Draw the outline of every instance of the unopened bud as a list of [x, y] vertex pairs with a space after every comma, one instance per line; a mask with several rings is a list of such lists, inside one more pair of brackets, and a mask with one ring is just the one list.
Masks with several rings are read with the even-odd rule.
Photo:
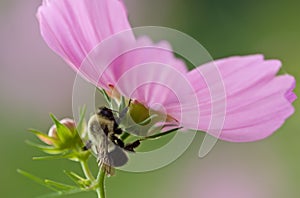
[[[74, 132], [76, 127], [74, 120], [73, 120], [69, 118], [65, 118], [61, 120], [60, 123], [64, 125], [69, 129], [70, 129], [71, 132]], [[48, 136], [55, 139], [58, 139], [57, 134], [57, 129], [55, 123], [54, 126], [53, 124], [49, 130], [48, 135]], [[40, 140], [41, 140], [45, 143], [49, 145], [53, 145], [53, 142], [49, 139], [46, 138], [42, 136], [38, 136]]]
[[[64, 125], [68, 128], [69, 128], [72, 133], [76, 127], [75, 122], [75, 121], [69, 118], [65, 118], [61, 120], [60, 123]], [[56, 125], [54, 125], [49, 129], [48, 136], [50, 137], [57, 138], [57, 132]]]
[[[69, 118], [65, 118], [61, 120], [60, 123], [64, 125], [69, 128], [72, 133], [76, 127], [74, 120], [73, 120]], [[50, 137], [57, 138], [57, 133], [56, 126], [55, 124], [49, 129], [48, 136]]]

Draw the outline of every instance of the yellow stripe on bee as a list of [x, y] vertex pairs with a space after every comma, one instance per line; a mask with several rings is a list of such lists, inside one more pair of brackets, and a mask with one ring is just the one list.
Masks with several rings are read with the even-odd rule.
[[98, 121], [101, 126], [107, 126], [107, 128], [109, 132], [109, 133], [113, 133], [114, 121], [112, 120], [110, 120], [100, 115], [98, 115], [97, 118]]

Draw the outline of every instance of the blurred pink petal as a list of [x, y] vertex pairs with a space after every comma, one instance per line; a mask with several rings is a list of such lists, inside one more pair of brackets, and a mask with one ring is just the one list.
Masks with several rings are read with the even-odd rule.
[[[142, 37], [136, 40], [133, 35], [131, 28], [127, 20], [127, 15], [124, 5], [119, 0], [91, 0], [87, 1], [77, 0], [53, 0], [49, 1], [44, 1], [37, 14], [39, 20], [42, 35], [49, 46], [51, 48], [68, 62], [77, 71], [96, 86], [109, 90], [111, 86], [115, 88], [125, 96], [135, 99], [142, 103], [147, 107], [159, 104], [167, 114], [171, 108], [178, 108], [183, 99], [179, 102], [178, 95], [183, 96], [192, 90], [185, 77], [187, 70], [184, 62], [173, 55], [172, 49], [168, 42], [164, 41], [154, 44], [148, 37]], [[185, 88], [182, 82], [185, 81]], [[186, 101], [185, 103], [193, 103]]]
[[[184, 62], [174, 56], [170, 45], [165, 41], [154, 44], [148, 37], [143, 37], [135, 40], [129, 24], [127, 20], [127, 14], [124, 6], [119, 0], [91, 0], [87, 1], [77, 0], [53, 0], [49, 1], [44, 1], [37, 14], [39, 20], [42, 35], [49, 46], [51, 48], [68, 62], [77, 71], [96, 86], [109, 90], [113, 86], [125, 96], [135, 99], [142, 103], [148, 107], [158, 104], [168, 113], [170, 104], [175, 109], [179, 106], [178, 95], [185, 96], [188, 91], [191, 92], [191, 87], [185, 77], [187, 71]], [[185, 82], [187, 90], [180, 81], [180, 80]]]
[[[86, 1], [78, 0], [53, 0], [49, 1], [44, 1], [37, 14], [40, 24], [41, 33], [46, 42], [52, 49], [66, 60], [71, 66], [88, 80], [97, 86], [107, 89], [109, 89], [109, 85], [115, 85], [119, 78], [127, 71], [131, 68], [139, 64], [154, 62], [171, 65], [181, 71], [187, 72], [184, 62], [174, 57], [171, 47], [166, 41], [155, 44], [149, 39], [145, 37], [135, 40], [134, 36], [131, 30], [127, 17], [126, 9], [122, 1], [116, 0], [90, 0]], [[129, 49], [133, 51], [126, 51]]]
[[[131, 28], [127, 19], [127, 14], [123, 3], [118, 0], [89, 0], [85, 1], [81, 0], [44, 0], [42, 6], [39, 7], [37, 15], [40, 25], [41, 33], [46, 42], [49, 46], [52, 49], [61, 56], [77, 71], [87, 54], [99, 43], [110, 36], [117, 33]], [[133, 39], [133, 34], [131, 36]]]
[[[264, 60], [262, 55], [250, 55], [252, 56], [232, 57], [218, 60], [213, 63], [208, 63], [195, 69], [189, 73], [189, 77], [197, 92], [198, 99], [200, 104], [200, 116], [202, 120], [209, 120], [213, 116], [220, 116], [217, 114], [211, 115], [210, 108], [214, 105], [218, 106], [218, 103], [226, 102], [226, 114], [223, 127], [221, 132], [220, 139], [240, 142], [260, 140], [270, 135], [281, 126], [288, 117], [295, 111], [291, 103], [297, 98], [292, 91], [295, 86], [295, 79], [291, 76], [287, 75], [275, 76], [281, 65], [280, 61], [274, 60]], [[215, 64], [219, 70], [222, 77], [226, 94], [214, 101], [210, 101], [209, 90], [214, 84], [207, 85], [204, 81], [204, 77], [200, 75], [202, 70], [206, 67], [213, 67]], [[203, 130], [209, 129], [200, 125], [198, 129]], [[218, 135], [213, 133], [212, 135]]]

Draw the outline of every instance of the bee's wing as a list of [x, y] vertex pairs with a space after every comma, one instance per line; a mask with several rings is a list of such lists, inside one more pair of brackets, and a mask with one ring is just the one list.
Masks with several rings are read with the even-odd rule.
[[106, 174], [111, 176], [114, 175], [114, 170], [111, 157], [109, 156], [108, 149], [108, 138], [103, 138], [103, 141], [96, 145], [96, 149], [97, 159], [99, 167], [102, 167], [106, 173]]
[[111, 160], [111, 165], [114, 167], [120, 167], [124, 165], [128, 162], [128, 157], [126, 153], [123, 149], [118, 146], [114, 146], [113, 150], [108, 153], [109, 157]]
[[101, 124], [96, 114], [90, 118], [88, 125], [88, 136], [90, 140], [92, 143], [92, 149], [95, 154], [96, 154], [99, 167], [102, 167], [108, 175], [113, 175], [113, 169], [111, 166], [111, 162], [110, 158], [108, 154], [108, 145], [109, 141], [107, 136], [105, 134], [100, 124]]
[[98, 165], [104, 168], [107, 174], [112, 175], [113, 175], [113, 167], [119, 167], [124, 165], [127, 163], [128, 159], [127, 155], [123, 149], [113, 144], [105, 134], [100, 124], [104, 124], [98, 119], [97, 115], [95, 115], [90, 118], [88, 125], [88, 136], [92, 143], [92, 150], [96, 156], [97, 157]]

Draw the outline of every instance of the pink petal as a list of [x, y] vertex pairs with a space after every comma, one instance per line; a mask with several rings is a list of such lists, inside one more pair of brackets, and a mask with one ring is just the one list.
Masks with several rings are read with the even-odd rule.
[[[42, 35], [49, 46], [51, 48], [68, 62], [80, 74], [95, 85], [109, 90], [110, 85], [116, 86], [120, 78], [133, 67], [138, 65], [152, 63], [158, 63], [172, 65], [174, 69], [186, 73], [187, 71], [184, 62], [178, 59], [173, 55], [171, 47], [167, 42], [162, 42], [155, 44], [149, 39], [145, 37], [135, 40], [129, 24], [127, 20], [127, 16], [124, 4], [118, 0], [50, 0], [44, 1], [37, 14], [39, 20]], [[172, 102], [175, 98], [168, 92], [162, 97], [153, 96], [154, 93], [164, 93], [157, 89], [145, 89], [143, 94], [140, 91], [136, 93], [136, 100], [161, 102], [167, 98]], [[135, 78], [144, 76], [145, 71], [130, 77], [130, 81]], [[151, 70], [151, 64], [150, 64], [146, 71]], [[158, 77], [159, 71], [153, 70]], [[121, 85], [119, 92], [123, 92]]]
[[83, 63], [81, 69], [83, 71], [88, 71], [88, 68], [95, 68], [97, 75], [92, 77], [94, 83], [103, 88], [109, 89], [109, 84], [113, 86], [123, 95], [136, 100], [148, 107], [159, 104], [161, 106], [168, 112], [170, 107], [177, 103], [178, 103], [180, 97], [184, 100], [187, 100], [184, 97], [189, 90], [191, 92], [192, 88], [186, 78], [187, 70], [183, 61], [174, 56], [170, 45], [165, 41], [154, 44], [149, 38], [145, 37], [138, 38], [136, 41], [128, 41], [127, 36], [122, 36], [127, 32], [123, 32], [103, 42], [89, 54], [88, 58]]
[[94, 82], [98, 81], [97, 85], [101, 87], [108, 88], [108, 85], [115, 85], [122, 76], [125, 73], [133, 67], [139, 65], [150, 63], [159, 63], [163, 64], [170, 65], [176, 70], [183, 73], [188, 72], [183, 61], [176, 58], [173, 54], [171, 46], [165, 41], [154, 44], [149, 38], [145, 37], [139, 38], [136, 40], [128, 40], [128, 34], [132, 33], [127, 31], [119, 34], [115, 35], [104, 41], [99, 45], [91, 51], [89, 55], [82, 64], [81, 71], [86, 73], [97, 74], [92, 78]]
[[126, 11], [122, 2], [115, 0], [44, 0], [42, 5], [38, 9], [37, 15], [40, 25], [41, 33], [46, 42], [49, 46], [52, 49], [66, 60], [76, 71], [86, 56], [95, 46], [108, 37], [117, 33], [131, 28], [128, 22]]
[[[292, 114], [294, 110], [291, 104], [296, 98], [295, 94], [292, 92], [295, 85], [295, 80], [292, 76], [286, 75], [280, 76], [276, 76], [281, 64], [278, 60], [263, 60], [263, 57], [259, 55], [251, 55], [253, 56], [233, 57], [224, 59], [209, 63], [194, 70], [189, 73], [190, 80], [197, 92], [200, 111], [200, 123], [197, 129], [206, 131], [215, 136], [219, 136], [218, 131], [221, 130], [220, 139], [231, 141], [236, 141], [240, 142], [253, 141], [265, 138], [270, 135], [281, 126], [288, 117]], [[205, 76], [202, 75], [203, 71], [215, 67], [219, 69], [219, 73], [222, 78], [226, 94], [222, 94], [212, 101], [210, 90], [221, 83], [216, 80], [215, 83], [208, 85], [205, 81]], [[226, 104], [226, 111], [225, 120], [221, 110], [218, 114], [216, 110], [212, 113], [211, 109], [222, 105], [220, 104]], [[205, 122], [209, 123], [214, 119], [224, 120], [224, 126], [222, 127], [206, 124]], [[193, 123], [185, 123], [188, 128]]]

